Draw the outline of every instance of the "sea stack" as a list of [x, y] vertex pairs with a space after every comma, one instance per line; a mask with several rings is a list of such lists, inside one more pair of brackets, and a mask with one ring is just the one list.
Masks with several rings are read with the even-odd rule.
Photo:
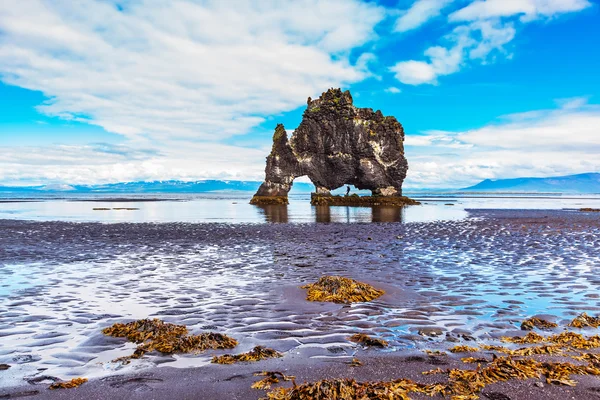
[[[272, 149], [267, 159], [265, 180], [251, 201], [252, 204], [287, 204], [289, 192], [295, 178], [307, 175], [317, 189], [312, 198], [313, 204], [348, 204], [362, 202], [366, 205], [385, 204], [410, 205], [410, 200], [402, 196], [402, 185], [408, 169], [408, 164], [404, 154], [404, 129], [394, 116], [384, 116], [379, 110], [374, 111], [370, 108], [358, 108], [353, 105], [353, 100], [349, 91], [343, 92], [339, 89], [329, 89], [316, 100], [308, 99], [301, 123], [289, 139], [283, 125], [279, 124], [275, 129]], [[331, 196], [330, 191], [345, 185], [352, 185], [359, 189], [371, 190], [373, 197], [344, 196]]]

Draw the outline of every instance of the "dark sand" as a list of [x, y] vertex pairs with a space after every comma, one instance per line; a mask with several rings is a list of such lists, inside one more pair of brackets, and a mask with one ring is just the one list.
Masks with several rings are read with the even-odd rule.
[[[518, 334], [518, 323], [538, 310], [554, 315], [561, 325], [582, 311], [598, 315], [600, 216], [566, 211], [510, 211], [472, 211], [470, 220], [438, 223], [392, 224], [221, 225], [215, 224], [85, 224], [0, 221], [0, 268], [9, 264], [45, 262], [48, 270], [54, 265], [76, 265], [138, 254], [122, 270], [139, 266], [131, 272], [141, 277], [137, 283], [110, 273], [96, 276], [92, 266], [86, 275], [53, 273], [50, 284], [65, 289], [64, 297], [57, 297], [46, 287], [30, 288], [8, 298], [0, 297], [0, 363], [12, 364], [9, 370], [0, 372], [0, 398], [65, 399], [257, 399], [265, 393], [250, 388], [258, 371], [279, 371], [295, 376], [298, 383], [328, 378], [354, 378], [360, 381], [409, 378], [425, 383], [443, 380], [443, 375], [422, 375], [423, 370], [469, 366], [459, 361], [465, 354], [452, 355], [440, 361], [423, 353], [423, 349], [444, 350], [456, 344], [476, 345], [490, 342], [503, 334]], [[88, 280], [105, 279], [99, 295], [118, 296], [120, 290], [154, 310], [151, 316], [190, 326], [191, 330], [215, 329], [242, 340], [235, 353], [246, 351], [256, 344], [267, 345], [285, 353], [283, 358], [248, 364], [202, 365], [195, 368], [170, 368], [168, 356], [148, 355], [149, 363], [96, 378], [76, 389], [48, 391], [48, 383], [1, 385], [3, 374], [14, 374], [18, 363], [10, 361], [32, 354], [31, 364], [44, 368], [45, 348], [72, 342], [74, 348], [55, 356], [65, 372], [70, 366], [82, 376], [106, 349], [123, 346], [118, 340], [101, 336], [99, 329], [116, 321], [131, 320], [134, 316], [114, 310], [108, 315], [80, 300], [74, 292], [67, 293], [75, 278], [84, 289]], [[299, 286], [324, 274], [340, 274], [371, 283], [389, 292], [372, 303], [352, 307], [305, 303]], [[575, 388], [545, 384], [541, 378], [490, 385], [483, 390], [481, 399], [600, 399], [600, 377], [575, 377], [579, 383]], [[215, 283], [210, 289], [196, 288], [195, 275], [226, 274], [236, 253], [241, 257], [234, 279], [250, 283], [229, 295], [229, 281]], [[394, 351], [361, 350], [344, 339], [352, 332], [370, 333], [389, 340]], [[232, 252], [216, 257], [207, 252], [192, 263], [184, 257], [199, 244]], [[161, 276], [151, 259], [160, 255], [180, 267]], [[60, 323], [67, 322], [78, 334], [73, 341], [61, 340]], [[354, 355], [365, 364], [361, 368], [347, 365]], [[55, 321], [43, 316], [54, 311], [60, 314]], [[171, 287], [157, 278], [172, 278]], [[206, 359], [214, 353], [187, 358]], [[476, 341], [460, 338], [465, 332]], [[38, 315], [32, 315], [31, 307], [39, 308]], [[56, 337], [42, 333], [57, 330]], [[33, 376], [46, 375], [44, 369]], [[595, 329], [584, 334], [598, 334]]]

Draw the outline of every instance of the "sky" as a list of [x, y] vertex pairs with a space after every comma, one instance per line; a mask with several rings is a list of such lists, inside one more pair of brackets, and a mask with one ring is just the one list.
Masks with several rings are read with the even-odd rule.
[[252, 0], [83, 0], [75, 2], [43, 0], [8, 0], [0, 2], [0, 184], [81, 184], [178, 179], [262, 180], [275, 125], [282, 122], [291, 134], [301, 120], [308, 96], [315, 98], [332, 86], [350, 90], [357, 107], [369, 107], [397, 117], [405, 129], [405, 154], [410, 165], [404, 188], [462, 188], [486, 179], [562, 175], [600, 171], [600, 4], [595, 0]]

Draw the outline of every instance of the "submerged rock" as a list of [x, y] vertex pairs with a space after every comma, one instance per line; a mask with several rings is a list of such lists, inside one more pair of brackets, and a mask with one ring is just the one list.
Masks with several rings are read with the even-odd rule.
[[283, 124], [277, 125], [273, 138], [273, 146], [267, 161], [265, 180], [250, 203], [257, 204], [276, 204], [287, 203], [287, 195], [296, 177], [307, 176], [315, 184], [317, 195], [328, 195], [331, 190], [347, 185], [353, 185], [359, 189], [371, 190], [374, 196], [400, 196], [402, 192], [402, 184], [407, 172], [408, 166], [403, 147], [404, 131], [401, 124], [392, 116], [385, 116], [379, 111], [374, 111], [369, 108], [358, 108], [353, 105], [353, 100], [349, 91], [343, 92], [339, 89], [330, 89], [315, 100], [309, 99], [302, 121], [289, 140]]

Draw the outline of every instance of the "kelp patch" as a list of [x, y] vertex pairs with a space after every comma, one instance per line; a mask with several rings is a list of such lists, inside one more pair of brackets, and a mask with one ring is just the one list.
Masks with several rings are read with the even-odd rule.
[[460, 346], [455, 346], [449, 349], [449, 351], [453, 353], [472, 352], [478, 352], [479, 350], [479, 348], [467, 346], [465, 345], [458, 345]]
[[521, 330], [533, 330], [534, 328], [543, 329], [547, 329], [556, 328], [558, 325], [555, 323], [536, 317], [532, 317], [525, 320], [521, 323]]
[[234, 348], [237, 344], [236, 340], [225, 335], [217, 333], [209, 332], [196, 335], [189, 335], [188, 330], [185, 326], [168, 323], [158, 319], [143, 319], [124, 324], [117, 323], [101, 331], [106, 335], [116, 337], [123, 337], [132, 342], [139, 344], [132, 355], [120, 358], [114, 361], [121, 361], [127, 363], [131, 359], [141, 358], [144, 354], [155, 350], [165, 354], [180, 353], [201, 352], [210, 349], [229, 349]]
[[378, 347], [383, 348], [388, 346], [388, 342], [384, 340], [372, 337], [365, 334], [359, 333], [351, 336], [347, 339], [353, 342], [364, 346], [371, 347]]
[[86, 378], [75, 378], [71, 380], [64, 382], [56, 382], [50, 385], [49, 389], [53, 390], [58, 389], [69, 389], [78, 387], [87, 382], [89, 380]]
[[373, 300], [381, 296], [386, 292], [379, 290], [368, 284], [364, 283], [348, 278], [337, 276], [323, 276], [315, 283], [302, 286], [300, 287], [307, 290], [307, 300], [312, 301], [327, 302], [344, 303], [365, 302]]
[[282, 357], [283, 355], [275, 350], [261, 346], [256, 346], [249, 352], [236, 355], [232, 355], [228, 354], [221, 356], [216, 356], [212, 358], [211, 362], [219, 364], [232, 364], [238, 362], [253, 362], [265, 359]]
[[600, 317], [592, 317], [586, 314], [587, 313], [583, 313], [573, 319], [569, 325], [571, 327], [580, 328], [591, 327], [596, 328], [600, 327]]
[[276, 371], [264, 371], [253, 375], [258, 376], [264, 376], [266, 377], [254, 383], [251, 387], [254, 389], [262, 390], [266, 390], [270, 389], [273, 384], [277, 384], [281, 381], [292, 381], [296, 378], [293, 376], [288, 376], [280, 372]]

